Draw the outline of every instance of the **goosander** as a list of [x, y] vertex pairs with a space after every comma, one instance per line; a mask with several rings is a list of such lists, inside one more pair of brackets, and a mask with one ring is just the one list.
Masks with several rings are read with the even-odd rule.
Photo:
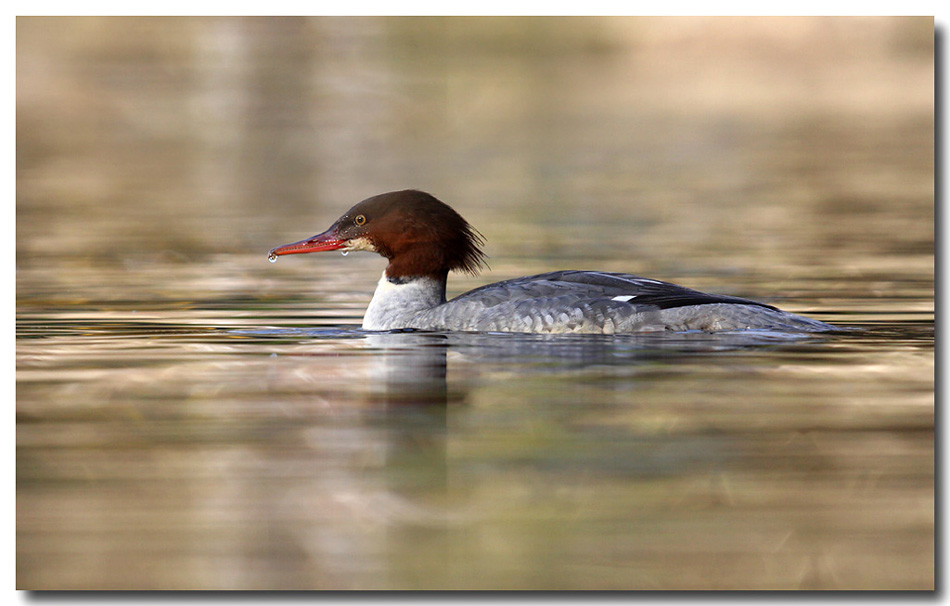
[[471, 290], [447, 302], [445, 294], [448, 272], [455, 270], [475, 275], [484, 264], [483, 236], [453, 209], [430, 194], [415, 189], [380, 194], [356, 204], [323, 233], [270, 250], [269, 259], [276, 262], [277, 256], [334, 250], [376, 252], [389, 260], [364, 316], [361, 328], [376, 331], [412, 329], [447, 331], [489, 331], [531, 333], [633, 333], [649, 331], [729, 331], [749, 329], [795, 332], [833, 331], [835, 326], [782, 311], [768, 304], [735, 297], [704, 293], [673, 284], [628, 274], [594, 271], [559, 271], [501, 281]]

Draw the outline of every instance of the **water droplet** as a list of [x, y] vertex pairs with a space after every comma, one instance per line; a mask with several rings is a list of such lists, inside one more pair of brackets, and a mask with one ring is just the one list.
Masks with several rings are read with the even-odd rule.
[[272, 263], [276, 262], [278, 258], [278, 255], [277, 255], [272, 252], [268, 254], [268, 261]]
[[344, 256], [347, 256], [349, 251], [344, 251], [346, 250], [342, 251], [341, 250], [341, 254]]

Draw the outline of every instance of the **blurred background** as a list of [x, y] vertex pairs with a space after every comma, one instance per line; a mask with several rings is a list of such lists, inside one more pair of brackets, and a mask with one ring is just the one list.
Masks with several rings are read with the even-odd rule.
[[[738, 257], [846, 267], [884, 235], [907, 234], [897, 245], [929, 254], [933, 186], [934, 70], [932, 18], [894, 18], [19, 18], [17, 22], [17, 263], [24, 268], [37, 263], [182, 260], [217, 252], [262, 254], [276, 243], [316, 233], [353, 203], [380, 192], [411, 187], [429, 191], [454, 205], [488, 236], [491, 254], [564, 255], [565, 237], [584, 238], [589, 253], [651, 264], [713, 251]], [[620, 222], [616, 230], [590, 234]]]
[[[928, 18], [30, 18], [17, 18], [16, 164], [18, 588], [933, 588], [934, 20]], [[623, 271], [757, 299], [869, 332], [839, 341], [697, 355], [695, 343], [627, 343], [586, 342], [554, 351], [535, 341], [399, 344], [399, 355], [354, 333], [385, 262], [373, 255], [305, 255], [266, 263], [269, 248], [319, 233], [354, 203], [383, 191], [422, 188], [452, 205], [486, 236], [491, 272], [450, 278], [449, 296], [491, 280], [567, 268]], [[435, 395], [455, 405], [395, 411], [386, 402]]]

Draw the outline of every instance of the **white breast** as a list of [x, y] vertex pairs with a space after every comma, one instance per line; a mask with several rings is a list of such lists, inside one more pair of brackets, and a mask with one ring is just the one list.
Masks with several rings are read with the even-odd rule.
[[433, 308], [445, 302], [445, 286], [432, 278], [419, 278], [402, 283], [390, 282], [384, 273], [378, 283], [377, 288], [364, 316], [362, 328], [368, 330], [387, 330], [400, 328], [413, 327], [413, 320], [419, 313]]

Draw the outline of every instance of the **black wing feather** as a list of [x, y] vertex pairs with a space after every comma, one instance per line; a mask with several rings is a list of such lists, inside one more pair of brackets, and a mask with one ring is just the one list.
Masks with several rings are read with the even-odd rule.
[[517, 287], [520, 283], [531, 284], [531, 290], [538, 290], [537, 294], [544, 297], [545, 284], [550, 285], [551, 295], [556, 293], [558, 284], [569, 284], [574, 287], [583, 287], [591, 299], [607, 298], [617, 301], [614, 297], [630, 296], [629, 303], [636, 306], [647, 306], [659, 309], [667, 309], [685, 306], [720, 303], [750, 305], [776, 310], [773, 306], [751, 300], [723, 295], [704, 293], [674, 284], [628, 274], [607, 272], [568, 270], [523, 277], [487, 285], [466, 293], [463, 297], [476, 294], [486, 289], [500, 287]]

